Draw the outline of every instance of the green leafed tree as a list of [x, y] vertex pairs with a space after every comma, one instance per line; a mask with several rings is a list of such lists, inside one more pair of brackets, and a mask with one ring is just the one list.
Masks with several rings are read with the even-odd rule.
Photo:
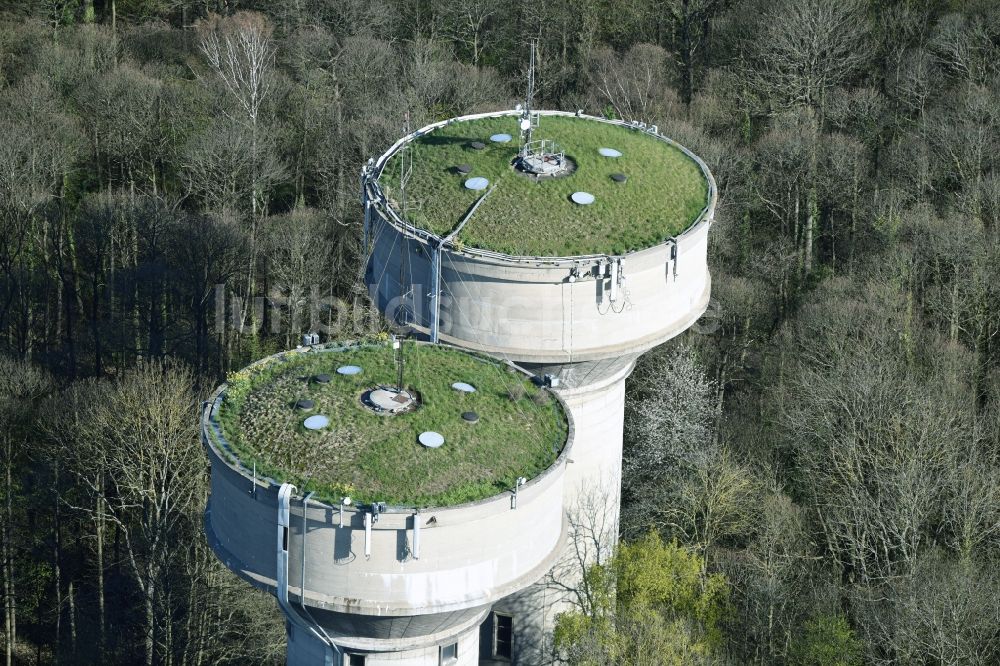
[[728, 609], [729, 586], [722, 574], [704, 574], [702, 558], [673, 542], [666, 543], [654, 532], [631, 544], [623, 544], [608, 564], [590, 566], [585, 575], [587, 585], [592, 591], [588, 609], [558, 615], [554, 639], [558, 658], [564, 662], [585, 666], [604, 664], [641, 665], [711, 663], [722, 642], [722, 624]]
[[861, 654], [862, 646], [844, 616], [839, 615], [821, 615], [806, 622], [801, 635], [793, 646], [791, 663], [800, 666], [858, 666], [862, 663]]

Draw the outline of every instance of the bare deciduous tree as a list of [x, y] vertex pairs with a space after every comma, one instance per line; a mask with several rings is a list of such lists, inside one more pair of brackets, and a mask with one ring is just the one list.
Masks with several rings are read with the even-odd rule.
[[752, 76], [755, 84], [772, 104], [779, 108], [804, 109], [807, 113], [796, 116], [805, 124], [805, 136], [809, 137], [804, 242], [805, 250], [803, 268], [806, 275], [812, 272], [815, 231], [820, 211], [817, 189], [820, 131], [825, 119], [828, 91], [842, 83], [870, 58], [871, 46], [863, 16], [863, 6], [858, 0], [830, 3], [819, 0], [790, 0], [775, 6], [761, 17], [761, 22], [748, 49], [756, 57]]
[[16, 524], [24, 518], [21, 509], [16, 507], [21, 481], [14, 473], [23, 461], [33, 440], [32, 414], [41, 400], [52, 388], [52, 380], [45, 372], [26, 362], [0, 355], [0, 453], [3, 477], [2, 504], [2, 531], [0, 535], [0, 576], [2, 582], [5, 658], [8, 666], [14, 663], [14, 650], [17, 643], [17, 591], [15, 587], [18, 576], [16, 561], [17, 551], [22, 547], [15, 533]]
[[483, 51], [489, 47], [493, 31], [491, 29], [493, 22], [504, 20], [499, 15], [505, 8], [500, 0], [471, 0], [462, 3], [445, 2], [443, 7], [445, 35], [466, 48], [471, 55], [472, 65], [478, 67]]
[[107, 470], [107, 492], [95, 487], [106, 519], [113, 522], [123, 539], [127, 568], [142, 595], [145, 633], [144, 652], [146, 666], [154, 664], [158, 630], [157, 611], [163, 602], [164, 580], [177, 558], [177, 544], [193, 514], [194, 503], [200, 500], [205, 466], [197, 434], [197, 404], [192, 373], [175, 363], [140, 362], [136, 369], [127, 373], [106, 393], [104, 401], [91, 405], [85, 426], [90, 444], [87, 456], [98, 466]]
[[209, 64], [236, 102], [250, 128], [253, 163], [251, 208], [254, 216], [263, 214], [263, 201], [264, 193], [257, 180], [256, 164], [258, 139], [262, 105], [272, 90], [275, 47], [271, 37], [271, 27], [263, 15], [252, 12], [240, 12], [227, 19], [213, 14], [199, 26], [200, 47]]
[[623, 56], [619, 56], [608, 48], [596, 51], [592, 59], [592, 74], [602, 106], [610, 105], [619, 119], [640, 121], [656, 121], [665, 114], [669, 114], [677, 100], [667, 84], [666, 75], [668, 55], [664, 49], [654, 45], [642, 44], [633, 47]]

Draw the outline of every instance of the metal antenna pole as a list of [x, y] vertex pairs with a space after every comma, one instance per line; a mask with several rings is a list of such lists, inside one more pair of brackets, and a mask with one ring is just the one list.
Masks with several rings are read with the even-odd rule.
[[526, 96], [521, 122], [522, 138], [522, 144], [526, 145], [531, 141], [532, 125], [531, 116], [535, 82], [535, 67], [537, 40], [532, 39], [530, 43], [530, 51], [528, 77]]
[[530, 43], [529, 70], [528, 77], [528, 85], [525, 109], [530, 112], [532, 109], [535, 79], [535, 67], [537, 42], [533, 39]]
[[404, 368], [403, 345], [403, 340], [397, 340], [397, 344], [399, 345], [398, 354], [398, 377], [397, 388], [401, 393], [404, 389], [403, 384]]

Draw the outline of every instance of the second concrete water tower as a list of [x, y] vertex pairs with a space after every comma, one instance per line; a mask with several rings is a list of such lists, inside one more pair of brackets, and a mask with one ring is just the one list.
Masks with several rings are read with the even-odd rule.
[[[658, 132], [658, 127], [556, 111], [520, 109], [467, 116], [428, 125], [404, 137], [364, 169], [362, 178], [367, 279], [374, 298], [384, 312], [428, 339], [487, 354], [525, 367], [556, 390], [571, 413], [575, 431], [572, 463], [567, 466], [562, 504], [568, 512], [599, 495], [606, 524], [618, 525], [625, 383], [639, 355], [686, 330], [704, 313], [712, 284], [707, 262], [708, 231], [713, 221], [717, 197], [714, 179], [702, 159]], [[506, 655], [497, 653], [496, 631], [514, 634], [510, 655], [515, 663], [542, 664], [555, 614], [566, 608], [560, 594], [543, 582], [497, 602], [481, 633], [482, 664]]]

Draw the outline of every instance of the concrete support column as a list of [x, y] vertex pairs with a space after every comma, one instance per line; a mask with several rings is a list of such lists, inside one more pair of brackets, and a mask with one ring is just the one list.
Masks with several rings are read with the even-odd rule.
[[573, 417], [577, 432], [571, 463], [567, 469], [564, 489], [566, 511], [593, 510], [596, 501], [605, 508], [606, 528], [612, 536], [612, 542], [616, 541], [620, 499], [625, 393], [625, 381], [632, 372], [637, 356], [622, 359], [621, 364], [610, 372], [581, 386], [570, 386], [557, 390], [565, 401]]
[[609, 557], [618, 537], [625, 396], [625, 381], [633, 370], [637, 356], [633, 355], [615, 361], [529, 368], [535, 372], [552, 374], [569, 384], [558, 390], [573, 417], [576, 433], [571, 461], [567, 468], [563, 502], [570, 522], [569, 544], [559, 561], [544, 579], [526, 589], [496, 603], [493, 610], [513, 616], [514, 642], [514, 664], [532, 666], [549, 663], [552, 652], [552, 635], [558, 613], [575, 610], [577, 606], [571, 590], [578, 587], [584, 567]]

